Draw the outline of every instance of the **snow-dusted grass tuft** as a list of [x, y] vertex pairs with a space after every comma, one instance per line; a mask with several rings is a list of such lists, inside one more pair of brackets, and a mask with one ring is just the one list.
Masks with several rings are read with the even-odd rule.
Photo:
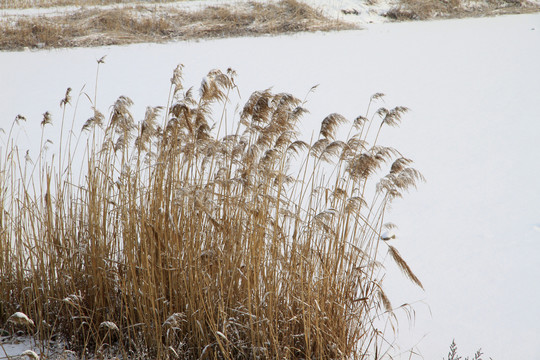
[[25, 314], [21, 312], [16, 312], [8, 318], [8, 322], [18, 325], [21, 325], [29, 327], [34, 327], [35, 325], [33, 321]]
[[[306, 111], [303, 102], [290, 94], [259, 90], [250, 96], [232, 125], [226, 106], [236, 90], [234, 70], [213, 70], [204, 78], [198, 95], [190, 88], [185, 90], [182, 78], [183, 66], [178, 66], [173, 74], [167, 108], [148, 108], [144, 121], [136, 124], [130, 111], [131, 100], [123, 95], [113, 105], [107, 120], [97, 108], [79, 132], [44, 115], [42, 131], [56, 125], [65, 133], [57, 157], [47, 158], [45, 149], [36, 160], [20, 157], [12, 130], [24, 123], [19, 117], [4, 139], [0, 159], [0, 322], [29, 323], [31, 317], [36, 323], [23, 330], [44, 340], [53, 339], [64, 341], [68, 349], [87, 354], [140, 358], [221, 359], [349, 359], [382, 358], [389, 347], [385, 329], [397, 329], [392, 306], [383, 289], [384, 269], [378, 259], [388, 253], [411, 281], [423, 286], [396, 249], [383, 240], [385, 210], [394, 199], [423, 178], [397, 150], [376, 143], [385, 126], [397, 126], [407, 108], [369, 110], [352, 121], [336, 113], [322, 120], [320, 133], [310, 141], [301, 140], [296, 127]], [[69, 90], [59, 104], [64, 110], [72, 104]], [[77, 144], [86, 144], [83, 160], [75, 156]], [[374, 94], [369, 105], [373, 108], [383, 94]], [[75, 173], [82, 161], [82, 173]]]

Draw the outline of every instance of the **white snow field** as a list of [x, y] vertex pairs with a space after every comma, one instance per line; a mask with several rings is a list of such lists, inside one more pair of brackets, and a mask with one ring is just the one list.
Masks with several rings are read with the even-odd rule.
[[[396, 358], [408, 359], [411, 346], [419, 355], [411, 358], [442, 359], [447, 353], [450, 342], [455, 338], [460, 353], [470, 356], [480, 347], [487, 356], [497, 360], [540, 359], [540, 157], [540, 13], [492, 18], [370, 25], [366, 30], [270, 37], [248, 38], [27, 52], [0, 52], [0, 127], [7, 132], [17, 114], [27, 116], [25, 131], [15, 129], [20, 149], [29, 148], [31, 158], [38, 156], [34, 144], [39, 142], [41, 114], [50, 110], [58, 132], [61, 113], [59, 102], [68, 86], [73, 88], [74, 100], [68, 116], [70, 123], [77, 94], [82, 86], [93, 97], [97, 59], [107, 55], [99, 73], [98, 106], [104, 113], [120, 94], [128, 96], [135, 102], [133, 112], [137, 120], [142, 120], [146, 106], [166, 105], [171, 73], [178, 63], [185, 64], [185, 84], [198, 86], [202, 77], [211, 69], [233, 67], [239, 74], [237, 81], [244, 101], [252, 91], [273, 86], [274, 91], [286, 91], [303, 98], [313, 84], [321, 84], [309, 97], [307, 106], [311, 113], [304, 118], [306, 137], [318, 129], [319, 122], [329, 113], [338, 112], [351, 119], [365, 112], [370, 95], [376, 92], [386, 92], [385, 106], [403, 105], [412, 109], [399, 129], [386, 129], [382, 142], [396, 147], [407, 157], [412, 158], [428, 181], [402, 199], [397, 200], [386, 219], [398, 224], [397, 238], [391, 240], [424, 284], [425, 292], [416, 288], [390, 264], [384, 286], [394, 306], [415, 302], [416, 320], [410, 327], [404, 313], [398, 310], [400, 321], [399, 336], [396, 342]], [[83, 95], [78, 103], [76, 132], [90, 115], [88, 100]]]

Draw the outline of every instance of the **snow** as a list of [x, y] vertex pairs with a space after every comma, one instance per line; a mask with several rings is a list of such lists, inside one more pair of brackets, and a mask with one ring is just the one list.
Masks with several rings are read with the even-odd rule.
[[337, 19], [361, 25], [365, 24], [387, 22], [387, 18], [382, 15], [398, 4], [398, 0], [332, 0], [328, 1], [322, 0], [300, 0], [303, 2], [320, 11], [331, 19]]
[[[360, 24], [387, 22], [387, 18], [382, 15], [395, 6], [398, 0], [373, 0], [369, 1], [363, 0], [299, 0], [320, 11], [331, 19], [343, 20], [352, 23]], [[143, 7], [150, 9], [167, 9], [172, 8], [187, 11], [196, 11], [201, 10], [209, 6], [221, 6], [240, 7], [252, 2], [265, 3], [272, 2], [268, 0], [196, 0], [194, 1], [181, 1], [166, 3], [145, 4], [140, 2], [106, 5], [101, 5], [85, 6], [84, 9], [93, 9], [97, 8], [105, 10], [107, 9]], [[5, 18], [16, 18], [34, 16], [53, 16], [70, 14], [78, 11], [84, 7], [76, 6], [58, 6], [46, 8], [8, 9], [0, 9], [0, 14]]]
[[[269, 0], [198, 0], [184, 1], [186, 0], [163, 3], [158, 3], [146, 4], [143, 2], [136, 2], [106, 5], [76, 6], [60, 6], [44, 8], [10, 9], [4, 9], [0, 10], [0, 14], [5, 18], [19, 18], [22, 16], [48, 16], [63, 15], [78, 12], [81, 8], [88, 9], [96, 8], [105, 9], [145, 7], [149, 9], [164, 9], [173, 8], [188, 11], [194, 11], [201, 10], [209, 6], [223, 6], [240, 7], [252, 2], [265, 3], [273, 2]], [[358, 25], [387, 22], [389, 20], [383, 15], [393, 8], [399, 6], [400, 0], [298, 0], [320, 11], [331, 19], [341, 20]], [[462, 0], [461, 5], [464, 10], [479, 10], [489, 5], [485, 0], [478, 1], [474, 0]], [[529, 0], [525, 3], [535, 6], [540, 5], [540, 0]]]
[[0, 337], [0, 359], [17, 360], [21, 359], [25, 360], [30, 359], [52, 359], [73, 360], [77, 360], [78, 358], [74, 352], [63, 348], [64, 344], [58, 342], [54, 344], [54, 346], [37, 342], [33, 339], [24, 335], [23, 336], [5, 337]]
[[26, 354], [29, 354], [30, 350], [33, 354], [38, 347], [34, 340], [29, 338], [25, 336], [10, 338], [6, 337], [0, 337], [0, 359], [8, 359], [13, 356], [20, 356], [25, 359]]
[[8, 322], [10, 322], [14, 324], [23, 325], [25, 326], [34, 327], [34, 324], [33, 320], [29, 319], [27, 315], [21, 312], [16, 312], [8, 318]]
[[[540, 92], [540, 13], [502, 17], [410, 23], [370, 24], [366, 30], [270, 37], [230, 39], [27, 52], [0, 52], [0, 125], [7, 133], [16, 114], [23, 114], [28, 120], [24, 130], [14, 129], [21, 150], [30, 149], [30, 156], [36, 160], [42, 114], [49, 110], [57, 126], [48, 129], [47, 137], [54, 138], [62, 115], [58, 104], [67, 87], [72, 87], [74, 100], [67, 117], [70, 123], [77, 96], [82, 86], [93, 100], [97, 58], [108, 55], [99, 72], [98, 107], [105, 113], [120, 94], [134, 99], [133, 113], [136, 120], [143, 119], [146, 106], [166, 105], [170, 76], [178, 63], [185, 64], [185, 84], [197, 86], [210, 69], [233, 67], [239, 74], [237, 81], [244, 102], [252, 91], [273, 87], [273, 91], [288, 91], [303, 99], [313, 85], [320, 84], [308, 97], [309, 114], [304, 119], [305, 137], [318, 130], [322, 119], [330, 113], [338, 112], [350, 119], [364, 113], [370, 96], [376, 92], [384, 92], [386, 106], [404, 105], [412, 109], [399, 129], [386, 129], [381, 140], [399, 149], [426, 176], [427, 182], [394, 204], [386, 220], [399, 225], [399, 251], [424, 284], [425, 292], [411, 284], [389, 262], [384, 287], [393, 304], [415, 303], [415, 325], [409, 326], [403, 313], [399, 312], [400, 330], [396, 351], [404, 360], [409, 358], [408, 348], [413, 347], [426, 359], [443, 358], [454, 337], [461, 353], [471, 356], [480, 346], [487, 357], [498, 359], [540, 359], [540, 308], [537, 304], [540, 294], [540, 160], [540, 118], [538, 111]], [[75, 133], [91, 114], [86, 96], [80, 96]]]
[[380, 235], [381, 240], [388, 241], [396, 238], [397, 237], [394, 231], [385, 231]]

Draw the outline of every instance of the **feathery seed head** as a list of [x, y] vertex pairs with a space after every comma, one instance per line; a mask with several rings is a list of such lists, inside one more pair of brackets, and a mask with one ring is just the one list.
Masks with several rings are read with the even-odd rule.
[[200, 89], [200, 93], [201, 99], [205, 102], [224, 101], [226, 97], [225, 91], [230, 89], [234, 86], [231, 80], [227, 75], [223, 74], [220, 70], [215, 69], [210, 71], [207, 75], [202, 81]]
[[371, 100], [376, 100], [381, 99], [386, 95], [383, 93], [378, 92], [376, 93], [371, 96]]
[[15, 119], [14, 120], [17, 125], [21, 124], [20, 123], [20, 121], [26, 122], [26, 119], [23, 115], [19, 114], [15, 117]]
[[52, 122], [51, 115], [47, 110], [43, 115], [43, 119], [41, 123], [41, 126], [45, 126], [45, 125], [53, 123]]
[[412, 271], [409, 266], [401, 256], [395, 247], [389, 245], [389, 253], [402, 272], [413, 282], [419, 286], [420, 288], [424, 289], [422, 284], [415, 274]]
[[392, 165], [391, 168], [390, 173], [397, 173], [401, 171], [408, 165], [413, 162], [412, 161], [412, 160], [402, 157], [396, 159]]
[[356, 117], [354, 121], [353, 126], [358, 130], [362, 129], [365, 125], [365, 124], [369, 122], [369, 119], [365, 117], [360, 115], [361, 116]]
[[80, 306], [80, 305], [82, 301], [82, 296], [80, 295], [73, 294], [68, 296], [62, 300], [63, 302], [72, 306], [76, 307]]
[[70, 103], [71, 101], [71, 96], [70, 94], [72, 90], [71, 87], [68, 87], [66, 91], [65, 96], [60, 102], [60, 107], [62, 107]]
[[104, 119], [104, 115], [98, 110], [94, 107], [93, 109], [94, 111], [94, 115], [88, 119], [85, 123], [82, 128], [82, 132], [88, 130], [92, 127], [96, 126], [101, 127], [103, 123]]
[[179, 328], [182, 324], [187, 322], [185, 313], [174, 313], [168, 317], [165, 321], [162, 326], [165, 327], [175, 328]]
[[397, 106], [389, 111], [385, 109], [384, 108], [384, 116], [382, 124], [389, 125], [387, 126], [395, 127], [399, 125], [400, 124], [402, 115], [408, 111], [409, 111], [409, 109], [405, 107], [401, 106]]
[[320, 135], [331, 140], [335, 139], [336, 132], [339, 126], [347, 122], [347, 120], [344, 116], [334, 113], [329, 115], [322, 121], [321, 126]]
[[105, 329], [109, 331], [119, 332], [120, 331], [118, 327], [114, 322], [110, 321], [103, 321], [99, 326], [100, 329]]
[[174, 85], [173, 97], [174, 96], [183, 89], [182, 80], [183, 82], [183, 69], [184, 65], [183, 64], [179, 64], [173, 71], [173, 75], [170, 80], [171, 84]]

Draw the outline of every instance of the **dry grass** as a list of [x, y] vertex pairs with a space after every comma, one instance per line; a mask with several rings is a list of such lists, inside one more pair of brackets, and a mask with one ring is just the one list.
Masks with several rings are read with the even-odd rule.
[[37, 8], [45, 8], [61, 6], [78, 6], [101, 5], [123, 4], [128, 3], [150, 3], [155, 4], [182, 1], [191, 1], [189, 0], [0, 0], [0, 9], [14, 9]]
[[[196, 11], [184, 11], [177, 8], [159, 4], [170, 1], [91, 0], [82, 2], [78, 0], [58, 0], [12, 1], [4, 0], [0, 8], [45, 7], [63, 5], [99, 5], [86, 7], [64, 13], [52, 13], [48, 15], [24, 15], [6, 16], [0, 20], [0, 50], [21, 50], [27, 48], [48, 48], [111, 45], [144, 42], [160, 42], [178, 40], [275, 34], [308, 31], [322, 31], [352, 29], [358, 26], [327, 18], [307, 5], [296, 0], [282, 0], [278, 2], [237, 4], [233, 5], [212, 6]], [[437, 18], [453, 18], [539, 11], [540, 5], [524, 0], [400, 0], [399, 5], [383, 14], [390, 19], [399, 21], [410, 20], [423, 20]], [[124, 4], [118, 7], [101, 7], [109, 4]]]
[[[66, 130], [63, 117], [55, 125], [46, 112], [42, 122], [42, 149], [48, 131], [65, 133], [56, 157], [47, 157], [45, 150], [34, 161], [20, 153], [12, 136], [25, 118], [18, 117], [3, 139], [0, 162], [0, 321], [11, 334], [18, 330], [45, 339], [63, 341], [69, 349], [106, 358], [118, 353], [124, 358], [201, 359], [380, 359], [388, 348], [387, 334], [380, 329], [396, 327], [392, 305], [383, 290], [384, 269], [378, 259], [382, 255], [395, 262], [412, 282], [422, 285], [395, 248], [380, 239], [388, 204], [423, 177], [394, 149], [377, 144], [380, 132], [387, 126], [397, 126], [406, 108], [369, 110], [383, 94], [373, 95], [367, 112], [351, 122], [335, 113], [322, 120], [320, 135], [309, 144], [299, 139], [296, 127], [305, 112], [304, 104], [292, 95], [265, 90], [252, 94], [234, 124], [227, 121], [225, 105], [236, 90], [234, 71], [211, 71], [203, 81], [198, 98], [191, 89], [184, 92], [181, 65], [171, 77], [171, 95], [166, 108], [148, 108], [144, 121], [136, 124], [129, 110], [132, 100], [121, 96], [112, 107], [108, 120], [96, 109], [77, 137]], [[83, 173], [74, 175], [76, 143], [86, 144]], [[71, 108], [70, 88], [60, 103], [65, 115]]]
[[123, 44], [139, 42], [156, 42], [183, 39], [188, 39], [287, 33], [305, 31], [323, 31], [352, 28], [353, 26], [328, 19], [308, 6], [295, 0], [281, 0], [280, 2], [264, 4], [250, 3], [233, 7], [225, 6], [211, 6], [198, 11], [183, 11], [172, 8], [138, 6], [108, 9], [98, 8], [82, 9], [73, 13], [58, 15], [21, 17], [0, 21], [0, 49], [7, 50], [37, 47], [67, 47]]
[[410, 20], [424, 20], [436, 18], [453, 18], [496, 15], [504, 14], [534, 12], [540, 10], [540, 6], [525, 0], [484, 0], [480, 1], [470, 0], [400, 0], [399, 6], [393, 8], [385, 14], [388, 18], [399, 21]]

